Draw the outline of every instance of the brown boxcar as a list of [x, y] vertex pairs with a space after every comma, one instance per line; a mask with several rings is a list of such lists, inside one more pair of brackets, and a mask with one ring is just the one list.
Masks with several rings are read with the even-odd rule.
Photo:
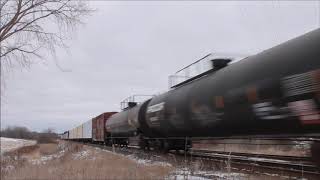
[[105, 138], [106, 134], [105, 130], [105, 126], [106, 122], [109, 117], [118, 112], [105, 112], [96, 117], [92, 119], [92, 140], [95, 141], [103, 142]]

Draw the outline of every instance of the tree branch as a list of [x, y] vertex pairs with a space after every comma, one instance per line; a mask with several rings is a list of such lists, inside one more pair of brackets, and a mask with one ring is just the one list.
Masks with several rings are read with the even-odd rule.
[[[91, 11], [82, 1], [64, 0], [18, 0], [14, 1], [10, 0], [1, 0], [0, 5], [1, 14], [0, 15], [1, 20], [0, 27], [0, 53], [1, 61], [5, 61], [9, 64], [16, 60], [22, 65], [32, 62], [29, 57], [43, 58], [40, 54], [41, 49], [49, 50], [54, 56], [56, 47], [66, 47], [65, 40], [65, 34], [70, 33], [76, 25], [81, 24], [81, 17], [88, 15]], [[45, 26], [48, 21], [56, 26], [57, 33], [53, 29], [49, 29]]]

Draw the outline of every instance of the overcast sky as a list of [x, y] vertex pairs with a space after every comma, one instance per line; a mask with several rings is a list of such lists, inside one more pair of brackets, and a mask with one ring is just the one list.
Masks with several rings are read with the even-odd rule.
[[86, 24], [76, 29], [74, 38], [69, 42], [70, 48], [68, 52], [60, 49], [57, 53], [58, 63], [65, 71], [58, 68], [52, 59], [48, 56], [46, 64], [42, 63], [34, 65], [29, 69], [15, 69], [7, 75], [5, 94], [1, 99], [1, 128], [11, 125], [21, 125], [33, 130], [40, 130], [50, 127], [60, 132], [69, 129], [106, 111], [118, 111], [120, 101], [133, 94], [153, 94], [167, 90], [168, 86], [168, 76], [177, 70], [211, 52], [238, 53], [252, 55], [319, 27], [320, 23], [319, 8], [320, 10], [320, 1], [296, 2], [216, 2], [190, 2], [186, 1], [174, 2], [116, 2], [101, 1], [97, 2], [89, 2], [91, 7], [98, 10], [85, 20]]

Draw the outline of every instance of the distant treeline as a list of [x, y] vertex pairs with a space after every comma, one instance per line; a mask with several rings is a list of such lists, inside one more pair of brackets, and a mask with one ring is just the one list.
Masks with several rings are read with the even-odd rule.
[[48, 128], [50, 129], [43, 130], [42, 132], [30, 131], [28, 128], [19, 126], [10, 126], [0, 131], [0, 136], [3, 137], [13, 138], [24, 139], [30, 139], [37, 140], [38, 143], [49, 143], [56, 142], [56, 140], [58, 137], [58, 135], [53, 131], [55, 130]]

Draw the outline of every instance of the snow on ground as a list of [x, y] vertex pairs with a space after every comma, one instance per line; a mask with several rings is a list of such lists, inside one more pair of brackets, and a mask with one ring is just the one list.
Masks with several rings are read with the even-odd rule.
[[56, 159], [58, 159], [64, 155], [65, 154], [65, 150], [63, 149], [61, 150], [55, 154], [48, 155], [42, 156], [41, 157], [37, 159], [33, 159], [29, 160], [30, 163], [34, 165], [37, 165], [46, 164], [47, 162], [48, 161]]
[[[167, 162], [160, 161], [156, 161], [148, 159], [142, 159], [141, 157], [137, 157], [137, 156], [133, 154], [127, 155], [125, 155], [113, 152], [114, 151], [105, 150], [105, 149], [101, 151], [103, 151], [114, 154], [115, 155], [121, 156], [125, 157], [134, 161], [138, 164], [147, 165], [145, 166], [152, 165], [167, 166], [171, 166], [173, 165]], [[94, 148], [97, 150], [101, 150], [100, 148]]]
[[190, 169], [186, 168], [182, 168], [177, 170], [170, 174], [168, 179], [183, 180], [187, 179], [198, 180], [218, 179], [227, 179], [240, 180], [244, 180], [248, 179], [247, 174], [229, 172], [217, 171], [193, 171], [193, 173]]
[[[179, 168], [174, 171], [168, 175], [166, 179], [171, 180], [171, 179], [178, 180], [192, 179], [193, 180], [199, 180], [220, 179], [227, 179], [240, 180], [244, 180], [248, 179], [248, 174], [230, 172], [216, 171], [192, 171], [191, 169], [187, 168]], [[149, 165], [172, 166], [174, 166], [173, 165], [167, 162], [150, 160], [151, 159], [145, 159], [137, 156], [133, 154], [127, 155], [116, 153], [112, 151], [107, 150], [103, 149], [102, 151], [114, 154], [115, 155], [122, 156], [130, 159], [136, 162], [136, 163], [148, 166]], [[100, 151], [102, 150], [100, 148], [95, 148], [95, 150]]]
[[10, 138], [0, 137], [1, 150], [1, 154], [5, 152], [11, 151], [22, 147], [24, 146], [28, 146], [35, 145], [36, 143], [36, 141], [32, 140], [18, 139]]
[[134, 155], [127, 155], [126, 157], [134, 161], [138, 164], [148, 165], [152, 165], [167, 166], [173, 166], [170, 163], [161, 161], [155, 161], [147, 159], [143, 159], [139, 158]]
[[72, 158], [75, 160], [80, 160], [84, 159], [89, 160], [93, 160], [95, 159], [90, 150], [84, 150], [80, 151], [76, 153], [72, 154]]

